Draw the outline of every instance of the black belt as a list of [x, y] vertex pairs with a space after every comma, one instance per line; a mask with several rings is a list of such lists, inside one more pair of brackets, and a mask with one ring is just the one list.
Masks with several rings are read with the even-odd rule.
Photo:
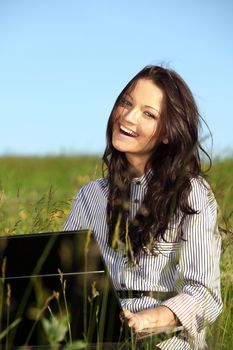
[[151, 291], [147, 291], [129, 290], [117, 290], [116, 292], [118, 296], [120, 299], [135, 298], [141, 298], [146, 296], [163, 301], [175, 296], [177, 294], [174, 292], [169, 292]]

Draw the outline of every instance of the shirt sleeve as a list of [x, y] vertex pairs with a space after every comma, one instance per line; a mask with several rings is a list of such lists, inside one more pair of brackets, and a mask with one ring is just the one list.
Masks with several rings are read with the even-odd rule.
[[64, 231], [69, 231], [78, 230], [83, 228], [82, 220], [82, 216], [80, 212], [80, 192], [78, 192], [75, 197], [73, 201], [71, 209], [69, 214], [64, 225]]
[[182, 225], [183, 235], [184, 240], [182, 241], [178, 259], [176, 284], [175, 288], [178, 295], [161, 303], [172, 310], [189, 334], [194, 337], [202, 330], [207, 323], [213, 323], [221, 311], [222, 307], [222, 303], [220, 289], [220, 276], [219, 265], [221, 238], [217, 226], [217, 208], [215, 199], [210, 189], [197, 178], [191, 181], [192, 189], [189, 198], [189, 205], [199, 213], [192, 215], [187, 215]]

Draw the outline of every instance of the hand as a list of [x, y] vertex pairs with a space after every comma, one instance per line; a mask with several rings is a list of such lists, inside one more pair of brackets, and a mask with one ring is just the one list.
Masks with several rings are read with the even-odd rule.
[[125, 317], [128, 321], [128, 325], [133, 328], [136, 332], [140, 332], [145, 330], [149, 330], [155, 328], [161, 328], [161, 332], [168, 327], [174, 327], [178, 325], [179, 321], [175, 315], [170, 309], [165, 306], [160, 306], [155, 308], [141, 311], [136, 313], [133, 313], [128, 310], [124, 309], [123, 312]]
[[124, 309], [123, 312], [125, 317], [128, 321], [129, 328], [130, 327], [131, 327], [137, 332], [139, 332], [149, 327], [150, 322], [147, 315], [146, 316], [143, 312], [133, 313], [128, 310]]

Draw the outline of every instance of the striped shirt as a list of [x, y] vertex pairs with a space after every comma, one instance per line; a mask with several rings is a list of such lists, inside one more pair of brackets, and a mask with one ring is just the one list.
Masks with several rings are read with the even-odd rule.
[[[70, 213], [65, 224], [64, 230], [74, 230], [91, 228], [99, 245], [114, 285], [117, 290], [131, 290], [169, 292], [174, 292], [175, 296], [165, 300], [160, 300], [147, 296], [131, 299], [120, 299], [123, 307], [133, 312], [155, 307], [159, 305], [165, 305], [176, 314], [184, 329], [185, 336], [177, 335], [158, 344], [159, 349], [174, 350], [205, 349], [205, 324], [214, 322], [221, 311], [222, 307], [220, 288], [220, 279], [219, 264], [221, 239], [217, 227], [217, 208], [214, 196], [206, 182], [200, 178], [191, 181], [191, 191], [188, 198], [189, 205], [199, 213], [186, 216], [182, 224], [183, 240], [177, 239], [178, 225], [182, 215], [175, 217], [165, 234], [167, 242], [161, 241], [155, 243], [153, 255], [144, 251], [140, 252], [137, 265], [129, 264], [126, 253], [113, 250], [108, 243], [108, 231], [106, 217], [106, 210], [108, 194], [108, 184], [107, 179], [97, 179], [82, 187], [75, 197]], [[133, 179], [131, 184], [130, 219], [134, 218], [143, 200], [148, 189], [148, 182], [147, 175]]]

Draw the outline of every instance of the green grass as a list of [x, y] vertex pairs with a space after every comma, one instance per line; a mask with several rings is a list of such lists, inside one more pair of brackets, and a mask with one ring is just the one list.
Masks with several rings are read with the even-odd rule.
[[69, 157], [62, 156], [58, 157], [0, 157], [0, 234], [53, 231], [62, 230], [64, 221], [69, 211], [72, 199], [78, 189], [84, 184], [101, 175], [101, 162], [99, 158], [95, 157]]
[[[58, 156], [60, 157], [0, 157], [0, 234], [38, 232], [55, 231], [62, 230], [65, 219], [70, 209], [72, 198], [80, 187], [93, 179], [101, 177], [101, 160], [97, 157]], [[208, 340], [210, 349], [232, 350], [233, 338], [232, 326], [233, 322], [233, 237], [232, 229], [233, 225], [233, 184], [232, 180], [233, 168], [233, 158], [223, 160], [219, 159], [214, 160], [208, 179], [215, 194], [219, 207], [219, 224], [222, 234], [222, 247], [221, 270], [222, 291], [224, 303], [224, 309], [221, 315], [209, 331]]]

